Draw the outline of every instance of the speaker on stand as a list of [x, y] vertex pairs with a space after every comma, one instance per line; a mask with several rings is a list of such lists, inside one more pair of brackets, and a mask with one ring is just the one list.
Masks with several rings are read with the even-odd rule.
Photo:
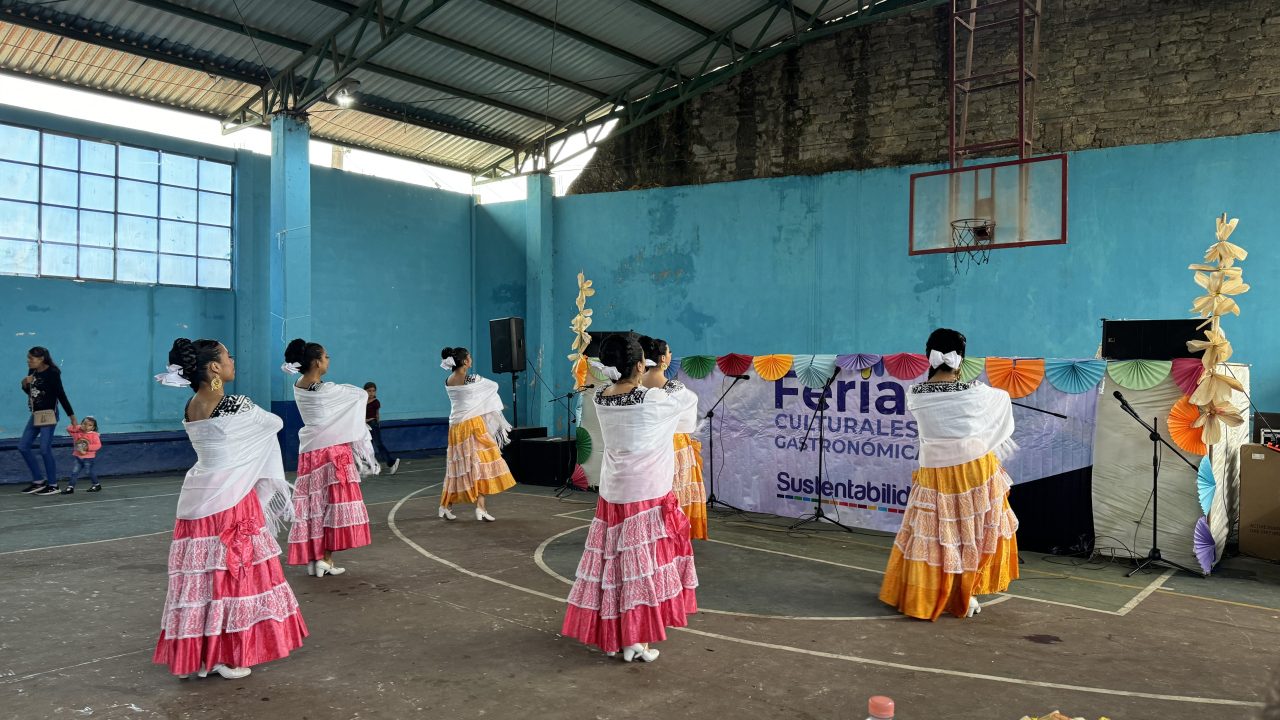
[[525, 370], [526, 364], [524, 321], [522, 317], [508, 317], [490, 320], [489, 324], [492, 356], [492, 371], [496, 374], [511, 373], [513, 416], [513, 425], [519, 427], [518, 402], [518, 373]]

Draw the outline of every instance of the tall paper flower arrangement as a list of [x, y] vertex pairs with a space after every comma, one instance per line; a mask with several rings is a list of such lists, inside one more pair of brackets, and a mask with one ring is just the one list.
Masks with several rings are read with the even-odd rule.
[[585, 307], [587, 298], [596, 293], [592, 286], [592, 281], [585, 279], [584, 273], [580, 272], [577, 276], [578, 286], [578, 294], [576, 300], [577, 314], [571, 322], [571, 328], [576, 334], [572, 347], [573, 351], [567, 358], [573, 363], [573, 373], [577, 388], [582, 388], [587, 384], [588, 362], [585, 352], [592, 338], [586, 329], [591, 325], [593, 311]]
[[1239, 316], [1241, 310], [1233, 297], [1249, 291], [1249, 285], [1242, 281], [1242, 268], [1235, 266], [1235, 262], [1246, 259], [1247, 251], [1228, 241], [1239, 219], [1228, 220], [1225, 213], [1216, 220], [1216, 243], [1210, 246], [1204, 256], [1205, 264], [1190, 264], [1189, 269], [1195, 271], [1195, 280], [1207, 293], [1195, 300], [1191, 310], [1207, 320], [1198, 327], [1205, 328], [1205, 339], [1188, 341], [1188, 350], [1202, 353], [1203, 371], [1189, 401], [1200, 410], [1200, 417], [1193, 425], [1203, 428], [1203, 443], [1212, 445], [1221, 441], [1224, 423], [1233, 427], [1243, 424], [1242, 412], [1231, 403], [1232, 391], [1243, 391], [1243, 385], [1233, 377], [1217, 372], [1218, 366], [1230, 359], [1233, 349], [1220, 325], [1222, 316], [1229, 313]]

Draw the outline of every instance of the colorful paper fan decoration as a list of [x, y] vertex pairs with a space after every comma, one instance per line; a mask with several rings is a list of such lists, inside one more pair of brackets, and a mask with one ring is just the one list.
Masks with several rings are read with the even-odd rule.
[[960, 374], [961, 381], [967, 383], [972, 382], [978, 378], [983, 372], [985, 368], [986, 358], [979, 358], [965, 357], [962, 363]]
[[589, 486], [589, 481], [585, 471], [581, 464], [577, 464], [571, 476], [571, 483], [577, 488], [581, 490], [587, 490]]
[[680, 360], [680, 369], [689, 377], [695, 379], [701, 379], [706, 377], [717, 364], [715, 356], [703, 355], [686, 356]]
[[1207, 447], [1203, 441], [1203, 429], [1194, 425], [1200, 418], [1200, 412], [1198, 408], [1190, 403], [1187, 397], [1183, 395], [1171, 409], [1167, 421], [1168, 431], [1177, 446], [1187, 452], [1204, 456], [1207, 452]]
[[680, 363], [678, 359], [673, 357], [667, 368], [664, 372], [664, 376], [669, 380], [674, 380], [677, 378], [680, 367]]
[[826, 386], [836, 368], [837, 359], [835, 355], [795, 355], [793, 363], [793, 369], [798, 380], [808, 388], [820, 389]]
[[925, 356], [917, 353], [897, 353], [885, 356], [882, 360], [885, 368], [892, 377], [902, 380], [912, 380], [918, 378], [928, 370], [928, 361]]
[[591, 378], [598, 384], [611, 384], [613, 381], [606, 377], [595, 365], [591, 365], [589, 360], [588, 365], [588, 372]]
[[589, 362], [585, 356], [580, 356], [574, 361], [573, 372], [576, 388], [581, 388], [588, 384], [587, 379], [590, 373]]
[[745, 374], [752, 364], [752, 356], [733, 353], [717, 357], [716, 364], [725, 375], [740, 375]]
[[1108, 374], [1117, 384], [1126, 389], [1133, 390], [1147, 390], [1159, 384], [1169, 376], [1172, 366], [1170, 361], [1130, 360], [1112, 362], [1108, 364]]
[[986, 358], [986, 372], [991, 385], [1007, 391], [1011, 398], [1021, 398], [1030, 395], [1039, 387], [1045, 376], [1046, 368], [1044, 359], [1017, 359], [990, 357]]
[[1216, 544], [1208, 524], [1206, 517], [1202, 516], [1197, 521], [1194, 532], [1193, 545], [1196, 557], [1202, 569], [1207, 576], [1213, 568], [1216, 551]]
[[857, 354], [843, 354], [836, 357], [836, 364], [842, 368], [852, 371], [857, 371], [872, 368], [882, 360], [881, 355], [871, 354], [855, 353]]
[[1093, 389], [1097, 386], [1106, 372], [1107, 366], [1106, 362], [1102, 360], [1045, 360], [1045, 374], [1051, 385], [1059, 391], [1069, 394], [1080, 394]]
[[1204, 371], [1204, 367], [1200, 359], [1194, 358], [1179, 358], [1172, 360], [1171, 373], [1173, 380], [1185, 395], [1189, 396], [1193, 395], [1199, 384], [1200, 378]]
[[593, 451], [593, 441], [589, 432], [584, 427], [578, 426], [576, 434], [576, 459], [578, 464], [586, 463], [591, 456]]
[[1199, 500], [1204, 514], [1208, 515], [1211, 506], [1216, 493], [1216, 484], [1212, 467], [1211, 457], [1207, 455], [1201, 459], [1197, 474], [1197, 487]]
[[773, 354], [755, 357], [753, 363], [757, 373], [761, 378], [770, 381], [776, 381], [785, 376], [792, 366], [794, 357], [788, 354]]

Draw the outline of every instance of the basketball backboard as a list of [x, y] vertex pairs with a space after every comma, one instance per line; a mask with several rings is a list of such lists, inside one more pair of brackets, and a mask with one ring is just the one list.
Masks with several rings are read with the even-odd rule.
[[971, 240], [976, 226], [987, 249], [994, 249], [1067, 243], [1067, 155], [1057, 154], [913, 174], [910, 181], [909, 255], [967, 252], [966, 239]]

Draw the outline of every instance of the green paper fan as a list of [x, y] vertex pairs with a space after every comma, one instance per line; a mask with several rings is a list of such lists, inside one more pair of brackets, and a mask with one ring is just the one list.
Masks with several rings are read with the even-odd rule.
[[1117, 384], [1126, 389], [1133, 390], [1146, 390], [1154, 387], [1166, 379], [1170, 374], [1172, 366], [1172, 361], [1131, 360], [1110, 362], [1108, 368], [1108, 374]]
[[960, 377], [961, 381], [966, 383], [973, 382], [984, 372], [986, 359], [981, 357], [965, 357], [962, 362]]
[[716, 366], [716, 359], [714, 356], [702, 355], [693, 355], [682, 358], [680, 362], [680, 368], [689, 377], [695, 379], [701, 379], [706, 377]]
[[586, 462], [591, 457], [593, 450], [593, 442], [590, 433], [584, 428], [580, 426], [577, 429], [576, 440], [577, 463], [580, 465]]
[[593, 364], [589, 362], [588, 365], [588, 374], [598, 383], [605, 385], [611, 384], [613, 381], [603, 375], [601, 371]]

